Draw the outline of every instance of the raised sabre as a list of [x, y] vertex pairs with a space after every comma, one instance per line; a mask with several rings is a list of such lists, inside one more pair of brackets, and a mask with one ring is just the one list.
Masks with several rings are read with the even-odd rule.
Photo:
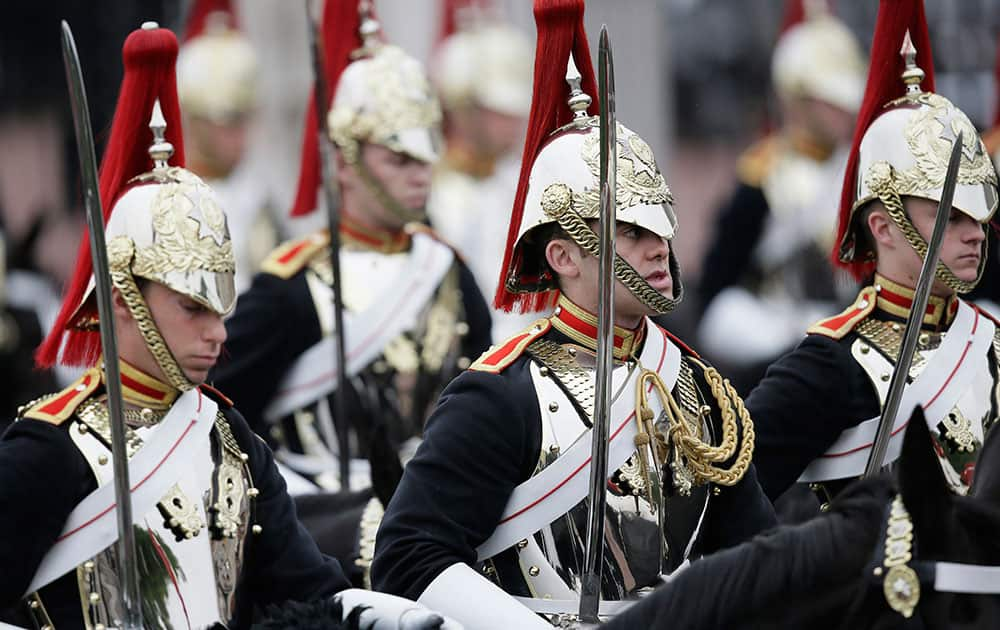
[[119, 534], [116, 545], [121, 585], [121, 608], [124, 616], [123, 627], [129, 630], [142, 628], [141, 602], [139, 596], [139, 584], [132, 516], [132, 511], [117, 342], [114, 326], [110, 277], [105, 238], [102, 207], [99, 190], [97, 165], [88, 105], [78, 53], [70, 26], [64, 19], [61, 23], [63, 60], [69, 91], [80, 165], [83, 197], [88, 230], [99, 319], [99, 325], [110, 423], [116, 509]]
[[884, 407], [878, 423], [876, 434], [863, 477], [867, 478], [878, 473], [881, 469], [914, 354], [937, 266], [944, 233], [951, 213], [953, 196], [957, 180], [963, 145], [963, 135], [960, 131], [953, 144], [935, 220], [934, 228], [921, 269], [907, 321], [903, 340], [895, 366]]
[[613, 60], [607, 28], [604, 24], [600, 32], [598, 58], [599, 128], [600, 149], [599, 282], [598, 323], [595, 397], [591, 454], [591, 468], [585, 555], [581, 586], [580, 619], [587, 623], [599, 623], [598, 614], [601, 590], [604, 543], [610, 414], [612, 399], [611, 376], [613, 368], [613, 303], [616, 214], [616, 191], [617, 149]]
[[306, 0], [307, 25], [314, 78], [314, 102], [317, 119], [318, 147], [321, 158], [321, 178], [328, 222], [330, 254], [331, 258], [335, 357], [334, 365], [337, 373], [337, 390], [334, 396], [333, 422], [325, 414], [318, 414], [319, 426], [327, 445], [337, 444], [340, 491], [343, 495], [350, 491], [350, 468], [349, 421], [346, 411], [347, 378], [340, 257], [340, 200], [333, 175], [335, 167], [326, 114], [328, 103], [321, 20], [316, 17], [322, 13], [313, 0]]

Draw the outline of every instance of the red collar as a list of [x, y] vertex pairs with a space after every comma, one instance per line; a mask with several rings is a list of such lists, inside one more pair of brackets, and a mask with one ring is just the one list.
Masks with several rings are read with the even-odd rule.
[[[898, 317], [906, 319], [909, 315], [915, 291], [910, 288], [892, 281], [876, 273], [874, 281], [874, 285], [877, 292], [876, 308]], [[956, 293], [945, 299], [934, 295], [929, 296], [924, 318], [923, 325], [937, 328], [947, 328], [953, 321], [959, 305], [959, 299]]]
[[357, 222], [342, 214], [340, 225], [340, 234], [345, 245], [352, 245], [358, 248], [379, 251], [383, 253], [398, 253], [408, 250], [410, 245], [410, 234], [403, 229], [395, 232], [364, 225]]
[[[560, 295], [550, 320], [554, 328], [574, 341], [587, 348], [596, 352], [597, 346], [597, 316], [576, 305], [563, 295]], [[630, 330], [615, 326], [613, 355], [615, 359], [621, 360], [637, 356], [645, 334], [645, 317], [636, 330]]]

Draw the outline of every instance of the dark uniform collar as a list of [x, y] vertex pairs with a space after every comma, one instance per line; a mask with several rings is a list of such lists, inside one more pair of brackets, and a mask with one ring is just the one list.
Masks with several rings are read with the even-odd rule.
[[347, 246], [357, 249], [372, 250], [388, 254], [404, 252], [410, 248], [410, 234], [405, 230], [391, 231], [361, 224], [351, 219], [345, 214], [341, 214], [340, 232], [342, 243]]
[[[550, 320], [555, 329], [573, 341], [590, 350], [596, 352], [597, 346], [597, 317], [593, 314], [575, 304], [561, 294]], [[614, 340], [613, 355], [615, 359], [622, 360], [632, 357], [637, 357], [641, 349], [645, 334], [645, 317], [634, 331], [614, 326]]]
[[[876, 309], [890, 318], [905, 321], [909, 315], [915, 291], [910, 288], [894, 282], [876, 273], [874, 280], [874, 285], [876, 292]], [[942, 298], [934, 295], [929, 296], [925, 314], [922, 324], [923, 328], [938, 331], [947, 329], [955, 317], [959, 304], [959, 299], [956, 293], [946, 298]]]

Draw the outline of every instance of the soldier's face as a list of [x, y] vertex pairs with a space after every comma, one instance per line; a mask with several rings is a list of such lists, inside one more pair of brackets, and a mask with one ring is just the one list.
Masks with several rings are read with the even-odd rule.
[[[199, 384], [204, 382], [210, 370], [216, 362], [226, 337], [226, 330], [221, 316], [188, 297], [156, 282], [148, 282], [143, 289], [143, 294], [155, 323], [177, 363], [191, 382]], [[166, 378], [148, 349], [126, 307], [123, 321], [120, 316], [119, 335], [122, 340], [121, 356], [145, 372], [166, 382]]]
[[[364, 144], [361, 151], [361, 159], [386, 194], [408, 210], [421, 211], [425, 207], [429, 192], [433, 165], [415, 159], [406, 154], [396, 152], [378, 144]], [[383, 205], [375, 193], [353, 168], [347, 166], [340, 176], [344, 194], [345, 208], [350, 212], [359, 213], [383, 227], [391, 229], [401, 227], [404, 221]]]
[[[940, 261], [945, 265], [962, 281], [970, 282], [976, 279], [982, 254], [982, 244], [985, 238], [984, 226], [957, 209], [952, 209], [944, 235], [940, 252]], [[932, 237], [938, 202], [915, 197], [904, 197], [904, 206], [914, 226], [927, 242]], [[912, 286], [916, 285], [923, 262], [919, 255], [906, 243], [902, 234], [897, 229], [893, 232], [899, 245], [896, 249], [905, 269], [905, 281]], [[932, 293], [943, 296], [950, 295], [953, 291], [936, 278]]]
[[[616, 252], [627, 262], [657, 291], [665, 296], [672, 296], [673, 288], [669, 265], [670, 246], [669, 242], [650, 231], [628, 223], [619, 222], [616, 228]], [[599, 263], [596, 257], [586, 254], [579, 246], [571, 247], [571, 258], [573, 267], [568, 274], [560, 274], [560, 283], [569, 298], [585, 309], [596, 312], [599, 298], [598, 290], [600, 273]], [[628, 328], [635, 327], [643, 316], [653, 314], [650, 308], [637, 299], [620, 281], [616, 280], [614, 286], [614, 307], [616, 324]], [[590, 221], [591, 227], [596, 231], [598, 222]]]

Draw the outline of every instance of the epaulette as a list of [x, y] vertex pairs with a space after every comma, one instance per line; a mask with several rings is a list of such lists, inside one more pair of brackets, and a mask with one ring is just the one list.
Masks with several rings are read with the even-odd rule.
[[854, 303], [838, 315], [821, 320], [807, 329], [807, 334], [817, 334], [829, 337], [833, 339], [841, 339], [874, 310], [876, 302], [876, 289], [872, 285], [862, 289]]
[[233, 401], [213, 386], [204, 383], [199, 386], [199, 390], [217, 403], [224, 409], [232, 408], [234, 405]]
[[287, 241], [279, 246], [269, 254], [262, 263], [260, 269], [263, 272], [285, 279], [289, 278], [297, 273], [305, 267], [317, 252], [321, 251], [329, 246], [329, 234], [324, 230], [320, 230], [300, 239]]
[[21, 408], [18, 413], [19, 417], [39, 420], [58, 425], [73, 416], [79, 405], [89, 397], [101, 384], [101, 375], [98, 369], [89, 369], [76, 381], [60, 392], [31, 402]]
[[469, 370], [479, 371], [498, 374], [520, 357], [528, 345], [549, 331], [551, 323], [547, 317], [536, 321], [528, 328], [509, 338], [501, 344], [492, 346], [470, 365]]
[[770, 135], [756, 142], [743, 152], [738, 161], [737, 170], [739, 179], [745, 184], [760, 188], [763, 181], [772, 168], [780, 148], [780, 142], [778, 136]]

